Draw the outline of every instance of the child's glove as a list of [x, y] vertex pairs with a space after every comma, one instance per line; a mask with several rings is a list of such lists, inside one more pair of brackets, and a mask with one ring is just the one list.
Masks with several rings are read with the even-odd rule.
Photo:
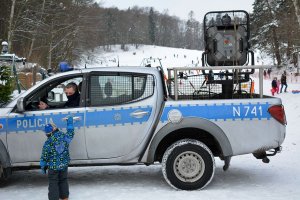
[[68, 116], [67, 119], [67, 129], [74, 129], [73, 122], [73, 117], [72, 116]]

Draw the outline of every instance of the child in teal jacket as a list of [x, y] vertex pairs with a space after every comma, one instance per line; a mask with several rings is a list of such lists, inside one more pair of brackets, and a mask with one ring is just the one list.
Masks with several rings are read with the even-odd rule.
[[48, 169], [48, 182], [49, 180], [48, 196], [49, 200], [58, 200], [60, 199], [67, 200], [69, 196], [69, 192], [68, 179], [67, 177], [68, 173], [68, 166], [70, 161], [69, 150], [69, 145], [74, 136], [73, 117], [67, 117], [67, 132], [65, 133], [61, 132], [53, 123], [45, 125], [45, 131], [47, 138], [44, 144], [40, 161], [40, 165], [43, 173], [46, 174]]

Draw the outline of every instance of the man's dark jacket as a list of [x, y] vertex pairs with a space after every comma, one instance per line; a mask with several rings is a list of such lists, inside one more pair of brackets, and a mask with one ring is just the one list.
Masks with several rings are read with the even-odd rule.
[[80, 102], [80, 95], [78, 91], [76, 91], [73, 95], [67, 96], [68, 100], [65, 104], [64, 107], [78, 107]]

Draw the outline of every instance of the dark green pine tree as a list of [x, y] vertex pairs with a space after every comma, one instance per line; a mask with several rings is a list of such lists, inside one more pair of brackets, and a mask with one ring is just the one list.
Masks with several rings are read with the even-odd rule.
[[149, 37], [151, 44], [155, 44], [156, 36], [155, 38], [156, 30], [155, 16], [154, 11], [152, 7], [150, 8], [149, 17]]
[[267, 0], [256, 0], [253, 4], [253, 12], [251, 15], [251, 42], [253, 47], [259, 49], [264, 52], [265, 52], [275, 58], [277, 65], [280, 66], [282, 62], [280, 51], [280, 45], [278, 37], [278, 20], [276, 14], [276, 1], [270, 2]]
[[13, 89], [12, 79], [10, 75], [11, 73], [10, 67], [4, 66], [0, 66], [0, 105], [7, 102], [11, 99], [11, 96]]

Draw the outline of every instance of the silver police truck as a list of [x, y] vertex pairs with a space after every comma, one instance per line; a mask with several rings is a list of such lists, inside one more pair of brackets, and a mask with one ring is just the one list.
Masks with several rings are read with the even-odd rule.
[[[85, 69], [57, 74], [46, 79], [31, 88], [0, 109], [0, 173], [2, 178], [6, 178], [14, 170], [38, 167], [42, 146], [45, 140], [43, 130], [44, 125], [52, 121], [59, 127], [65, 127], [62, 119], [69, 115], [79, 118], [75, 125], [75, 137], [70, 147], [71, 165], [78, 166], [84, 165], [133, 164], [143, 163], [149, 165], [158, 162], [162, 164], [162, 172], [167, 182], [172, 186], [179, 189], [190, 190], [202, 188], [212, 180], [215, 168], [214, 159], [218, 157], [225, 161], [224, 169], [228, 169], [231, 156], [252, 153], [258, 158], [268, 162], [268, 150], [273, 150], [272, 155], [279, 151], [285, 136], [285, 119], [284, 110], [279, 98], [268, 97], [246, 91], [252, 85], [241, 86], [242, 90], [232, 91], [232, 98], [228, 99], [222, 92], [222, 85], [217, 84], [217, 79], [209, 82], [204, 74], [199, 72], [198, 68], [175, 68], [169, 70], [168, 81], [160, 68], [132, 67]], [[64, 108], [66, 97], [63, 92], [63, 87], [70, 82], [81, 84], [80, 95], [80, 106], [72, 108]], [[49, 109], [39, 111], [38, 104], [41, 99], [47, 102]]]
[[[44, 125], [52, 121], [60, 128], [65, 127], [64, 117], [71, 115], [78, 120], [75, 124], [75, 136], [70, 148], [71, 166], [121, 164], [132, 165], [141, 163], [147, 165], [161, 163], [163, 176], [168, 184], [177, 189], [188, 190], [201, 189], [210, 183], [214, 176], [216, 156], [225, 161], [222, 169], [227, 170], [230, 164], [231, 157], [246, 154], [252, 154], [257, 158], [268, 164], [269, 156], [273, 156], [280, 151], [286, 132], [286, 119], [281, 99], [263, 95], [263, 70], [266, 66], [254, 66], [254, 54], [249, 49], [249, 15], [244, 11], [229, 11], [225, 12], [209, 12], [204, 19], [205, 51], [202, 56], [202, 67], [169, 68], [165, 76], [161, 67], [124, 67], [84, 69], [56, 74], [46, 79], [31, 88], [0, 109], [0, 174], [2, 179], [6, 178], [15, 170], [38, 167], [42, 146], [45, 140], [43, 129]], [[70, 82], [80, 85], [80, 102], [78, 107], [64, 107], [67, 99], [63, 92], [65, 86]], [[41, 100], [47, 103], [49, 108], [41, 111], [38, 105]], [[257, 87], [257, 79], [252, 78], [258, 73], [259, 87]], [[247, 65], [251, 57], [251, 65]]]

